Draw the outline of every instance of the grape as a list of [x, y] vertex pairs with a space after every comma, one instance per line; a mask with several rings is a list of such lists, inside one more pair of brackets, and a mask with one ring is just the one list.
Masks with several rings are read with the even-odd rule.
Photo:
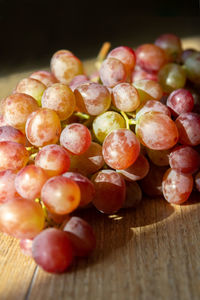
[[0, 171], [0, 204], [6, 202], [20, 197], [15, 188], [15, 181], [16, 175], [15, 171], [11, 170]]
[[21, 144], [25, 146], [26, 144], [26, 138], [24, 134], [19, 130], [11, 126], [1, 126], [0, 129], [0, 141], [8, 141], [15, 142]]
[[34, 112], [28, 117], [25, 130], [28, 141], [33, 145], [37, 147], [41, 147], [46, 145], [49, 144], [57, 143], [58, 142], [61, 131], [61, 126], [59, 118], [57, 114], [52, 110], [46, 108], [42, 108], [35, 112]]
[[79, 85], [80, 85], [84, 83], [89, 82], [89, 81], [86, 75], [78, 75], [74, 77], [71, 81], [69, 85], [69, 86], [74, 93], [74, 91]]
[[174, 204], [180, 204], [186, 201], [189, 197], [192, 191], [193, 187], [193, 180], [192, 175], [188, 174], [184, 174], [180, 173], [175, 170], [170, 168], [171, 169], [168, 169], [164, 175], [162, 184], [162, 188], [163, 194], [166, 200], [171, 203]]
[[58, 115], [60, 119], [60, 120], [64, 120], [71, 116], [75, 109], [76, 103], [75, 97], [73, 93], [69, 87], [63, 84], [57, 83], [55, 83], [46, 89], [43, 95], [41, 100], [43, 109], [44, 108], [48, 108], [54, 110]]
[[200, 167], [200, 154], [190, 146], [179, 146], [175, 148], [174, 148], [170, 154], [169, 159], [169, 161], [170, 167], [178, 172], [183, 172], [181, 173], [187, 174], [187, 173], [191, 174], [198, 170]]
[[126, 81], [127, 75], [125, 68], [125, 67], [121, 61], [115, 58], [111, 57], [103, 61], [103, 62], [99, 71], [100, 78], [103, 84], [106, 86], [111, 88], [120, 83]]
[[142, 103], [152, 99], [153, 100], [159, 100], [162, 98], [163, 94], [162, 88], [160, 84], [152, 80], [141, 80], [133, 83], [134, 87], [137, 89], [139, 96], [140, 100]]
[[67, 223], [64, 228], [64, 230], [67, 234], [68, 237], [72, 244], [75, 255], [81, 257], [89, 255], [95, 248], [96, 246], [96, 240], [95, 235], [91, 226], [84, 220], [78, 217], [73, 216], [70, 219]]
[[194, 99], [192, 95], [188, 90], [184, 89], [179, 89], [172, 92], [167, 99], [167, 105], [170, 109], [173, 115], [176, 116], [181, 114], [182, 113], [191, 112], [193, 108], [194, 104]]
[[135, 68], [131, 76], [131, 82], [135, 83], [134, 82], [136, 81], [145, 80], [151, 80], [158, 81], [157, 74], [153, 74], [148, 72], [144, 70], [138, 66], [136, 67], [138, 68]]
[[156, 39], [155, 44], [156, 45], [164, 50], [166, 54], [167, 58], [168, 61], [172, 62], [176, 61], [180, 61], [180, 59], [182, 51], [182, 47], [180, 39], [176, 35], [172, 34], [163, 34]]
[[200, 171], [196, 174], [195, 179], [195, 184], [196, 188], [200, 193]]
[[166, 171], [166, 167], [159, 167], [151, 163], [150, 165], [150, 169], [146, 177], [142, 179], [139, 183], [144, 193], [151, 197], [160, 196], [162, 195], [162, 180], [163, 176]]
[[149, 72], [155, 72], [159, 71], [162, 66], [166, 63], [166, 57], [165, 53], [162, 49], [155, 45], [151, 44], [143, 44], [136, 49], [136, 60], [138, 65], [142, 68]]
[[30, 78], [24, 78], [18, 83], [15, 92], [18, 93], [23, 93], [32, 96], [37, 102], [40, 107], [41, 104], [41, 99], [44, 92], [46, 88], [46, 85], [45, 85], [40, 81], [36, 79]]
[[168, 115], [170, 118], [171, 114], [169, 108], [165, 105], [158, 101], [154, 100], [149, 100], [140, 106], [136, 111], [136, 119], [139, 119], [141, 116], [142, 115], [146, 113], [146, 112], [150, 112], [154, 111], [155, 112], [159, 112]]
[[125, 112], [131, 112], [135, 110], [140, 104], [140, 100], [139, 95], [135, 87], [128, 83], [120, 83], [113, 88], [112, 95], [112, 101], [115, 107]]
[[194, 83], [198, 85], [200, 85], [200, 52], [196, 52], [192, 54], [185, 60], [185, 64], [184, 65], [186, 70], [187, 78]]
[[15, 179], [15, 187], [20, 196], [28, 200], [33, 200], [40, 197], [40, 195], [42, 187], [47, 180], [48, 178], [46, 174], [43, 170], [43, 169], [37, 166], [33, 165], [28, 165], [20, 170], [17, 175]]
[[186, 59], [192, 54], [198, 52], [194, 49], [190, 48], [186, 49], [182, 52], [181, 58], [181, 62], [184, 63], [185, 63]]
[[23, 132], [25, 131], [25, 126], [28, 116], [33, 112], [38, 110], [39, 108], [35, 99], [34, 100], [31, 96], [20, 93], [16, 93], [9, 96], [5, 99], [4, 105], [4, 109], [3, 114], [5, 122], [9, 125]]
[[142, 199], [142, 192], [140, 187], [136, 181], [132, 181], [134, 182], [126, 182], [126, 198], [124, 204], [123, 203], [123, 208], [131, 208], [135, 207], [139, 205]]
[[0, 127], [4, 126], [8, 126], [7, 122], [5, 120], [4, 116], [0, 114]]
[[123, 178], [118, 173], [113, 170], [101, 170], [101, 171], [94, 175], [92, 179], [92, 180], [94, 184], [96, 193], [95, 194], [95, 198], [93, 199], [93, 203], [96, 208], [100, 211], [107, 214], [115, 213], [117, 211], [122, 207], [125, 200], [125, 183]]
[[83, 74], [83, 66], [80, 60], [69, 51], [67, 50], [61, 50], [56, 52], [53, 56], [51, 60], [51, 71], [58, 81], [64, 84], [68, 85], [71, 81], [76, 75]]
[[58, 214], [62, 215], [67, 214], [75, 210], [78, 206], [80, 202], [80, 190], [78, 185], [72, 180], [63, 176], [56, 176], [51, 178], [43, 185], [43, 187], [41, 193], [41, 198], [47, 208], [51, 213]]
[[119, 60], [123, 63], [125, 70], [128, 75], [130, 75], [133, 70], [135, 66], [136, 58], [135, 53], [132, 48], [124, 46], [120, 46], [115, 48], [109, 53], [107, 57], [110, 58], [114, 58]]
[[169, 157], [171, 150], [172, 149], [162, 150], [155, 150], [147, 148], [146, 149], [148, 156], [153, 163], [158, 166], [168, 166], [169, 164]]
[[178, 130], [175, 124], [176, 123], [172, 121], [170, 117], [165, 114], [157, 112], [147, 112], [140, 117], [136, 126], [136, 135], [142, 144], [151, 149], [156, 150], [165, 150], [169, 149], [175, 145], [177, 143], [178, 139]]
[[148, 174], [149, 170], [149, 165], [148, 161], [144, 155], [140, 154], [136, 160], [131, 166], [127, 168], [122, 170], [118, 170], [118, 171], [124, 178], [125, 179], [129, 181], [134, 181], [139, 180], [143, 178]]
[[22, 252], [24, 255], [32, 257], [32, 246], [33, 240], [29, 239], [21, 239], [19, 244], [20, 246], [20, 248]]
[[117, 169], [125, 169], [132, 165], [136, 160], [139, 154], [140, 150], [140, 144], [137, 138], [133, 132], [127, 129], [119, 129], [112, 131], [105, 139], [103, 145], [103, 149], [102, 151], [105, 162], [112, 168]]
[[53, 74], [47, 71], [39, 70], [41, 71], [37, 71], [31, 74], [30, 77], [31, 78], [38, 80], [43, 83], [46, 87], [48, 87], [54, 84], [55, 83], [57, 83], [57, 81]]
[[177, 89], [185, 87], [184, 86], [186, 81], [186, 77], [184, 69], [179, 65], [174, 63], [170, 63], [165, 65], [160, 69], [158, 76], [159, 82], [160, 83], [162, 87], [164, 92], [169, 93]]
[[45, 219], [43, 210], [40, 204], [33, 201], [29, 201], [25, 199], [18, 198], [0, 205], [0, 230], [5, 233], [13, 236], [20, 239], [31, 239], [35, 237], [44, 227], [44, 223]]
[[38, 153], [35, 159], [35, 165], [38, 167], [42, 168], [49, 177], [60, 175], [65, 172], [68, 171], [70, 164], [70, 158], [68, 154], [65, 150], [65, 149], [58, 145], [54, 144], [50, 145], [48, 145], [42, 148]]
[[99, 142], [103, 143], [104, 140], [107, 135], [112, 131], [116, 129], [125, 128], [126, 126], [125, 120], [124, 119], [119, 113], [111, 111], [108, 111], [100, 115], [95, 118], [92, 124], [93, 130], [94, 133]]
[[111, 96], [109, 90], [104, 86], [97, 83], [89, 82], [88, 83], [84, 83], [75, 89], [74, 93], [76, 98], [76, 102], [77, 106], [80, 111], [91, 115], [94, 116], [98, 115], [104, 112], [109, 108], [111, 101]]
[[67, 234], [59, 229], [53, 228], [48, 228], [42, 232], [33, 240], [32, 251], [32, 255], [37, 264], [41, 267], [46, 271], [52, 273], [61, 273], [65, 271], [73, 261], [73, 251], [72, 246]]
[[86, 151], [87, 151], [90, 146], [91, 142], [91, 135], [89, 130], [85, 125], [77, 123], [72, 123], [65, 127], [61, 133], [60, 140], [60, 144], [71, 154], [78, 155], [82, 154]]
[[7, 169], [16, 170], [18, 170], [25, 166], [27, 163], [29, 158], [29, 154], [25, 147], [22, 145], [14, 142], [8, 141], [1, 141], [0, 144], [0, 158], [1, 156], [0, 165], [0, 171], [3, 171]]
[[190, 112], [188, 113], [184, 113], [179, 116], [176, 120], [175, 122], [179, 132], [179, 141], [181, 144], [194, 146], [200, 144], [200, 115], [196, 113]]
[[91, 142], [91, 144], [89, 148], [86, 152], [81, 155], [77, 156], [71, 156], [71, 158], [70, 171], [74, 172], [78, 172], [82, 174], [83, 175], [87, 176], [96, 172], [103, 167], [104, 163], [104, 160], [102, 154], [102, 147], [98, 144], [94, 142]]
[[77, 183], [80, 189], [81, 197], [79, 206], [81, 207], [85, 206], [91, 202], [93, 200], [95, 192], [94, 186], [92, 182], [86, 177], [78, 173], [74, 172], [67, 172], [61, 175], [65, 177], [71, 179]]

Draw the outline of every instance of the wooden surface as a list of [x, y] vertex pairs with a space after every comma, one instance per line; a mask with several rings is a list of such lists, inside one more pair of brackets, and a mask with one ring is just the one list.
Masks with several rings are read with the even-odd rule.
[[[32, 259], [22, 255], [18, 245], [18, 241], [8, 236], [0, 234], [0, 300], [58, 300], [62, 299], [73, 300], [128, 300], [136, 299], [147, 300], [167, 299], [180, 300], [200, 300], [200, 207], [199, 194], [185, 205], [179, 206], [171, 206], [161, 198], [153, 199], [144, 198], [137, 209], [122, 210], [112, 217], [104, 215], [92, 209], [81, 212], [81, 216], [93, 226], [97, 237], [97, 247], [93, 255], [86, 259], [78, 259], [66, 273], [61, 275], [54, 275], [46, 273], [36, 266]], [[27, 73], [13, 74], [9, 77], [0, 79], [0, 96], [4, 97], [12, 90], [18, 80], [24, 77]], [[200, 49], [200, 43], [198, 38], [184, 41], [184, 45], [190, 46], [192, 43]]]

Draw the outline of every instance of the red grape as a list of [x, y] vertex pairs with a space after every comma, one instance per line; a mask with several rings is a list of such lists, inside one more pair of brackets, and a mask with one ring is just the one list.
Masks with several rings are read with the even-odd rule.
[[142, 103], [152, 99], [153, 100], [159, 100], [161, 99], [163, 95], [163, 91], [161, 86], [158, 82], [151, 80], [138, 80], [140, 81], [135, 81], [133, 84], [136, 89], [137, 89], [140, 99], [140, 100]]
[[181, 56], [182, 50], [181, 40], [176, 35], [172, 34], [163, 34], [156, 39], [155, 44], [156, 45], [164, 50], [166, 54], [168, 61], [172, 61], [171, 62], [175, 61], [179, 61]]
[[39, 70], [41, 71], [37, 71], [31, 74], [30, 77], [31, 78], [38, 80], [43, 83], [46, 87], [48, 87], [52, 85], [57, 82], [57, 81], [53, 74], [47, 71]]
[[139, 119], [141, 115], [145, 114], [147, 112], [152, 112], [150, 111], [159, 112], [168, 115], [170, 118], [171, 114], [169, 108], [165, 105], [158, 101], [154, 100], [149, 100], [142, 105], [136, 110], [136, 119]]
[[8, 141], [15, 142], [21, 144], [25, 146], [26, 144], [26, 138], [24, 134], [19, 130], [11, 126], [7, 126], [9, 125], [5, 126], [1, 126], [0, 129], [0, 141]]
[[196, 174], [195, 179], [195, 184], [196, 188], [200, 193], [200, 171]]
[[71, 81], [69, 85], [69, 86], [74, 93], [74, 91], [79, 85], [80, 85], [89, 81], [89, 80], [86, 75], [78, 75], [74, 77]]
[[167, 99], [167, 105], [170, 109], [173, 115], [176, 116], [181, 114], [182, 113], [191, 112], [193, 108], [194, 104], [194, 99], [192, 95], [188, 90], [184, 89], [179, 89], [172, 92]]
[[20, 197], [16, 190], [15, 185], [16, 172], [12, 170], [10, 170], [6, 169], [8, 170], [2, 171], [0, 173], [0, 204]]

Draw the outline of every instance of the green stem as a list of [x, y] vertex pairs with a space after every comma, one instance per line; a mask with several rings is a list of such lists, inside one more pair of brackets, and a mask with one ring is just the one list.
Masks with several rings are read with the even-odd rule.
[[79, 117], [79, 118], [87, 120], [90, 119], [90, 116], [87, 114], [81, 112], [78, 112], [74, 113], [74, 115]]
[[125, 112], [121, 111], [120, 112], [121, 114], [125, 120], [126, 124], [126, 128], [129, 129], [130, 129], [130, 125], [129, 127], [130, 123], [129, 122], [129, 118], [127, 116]]

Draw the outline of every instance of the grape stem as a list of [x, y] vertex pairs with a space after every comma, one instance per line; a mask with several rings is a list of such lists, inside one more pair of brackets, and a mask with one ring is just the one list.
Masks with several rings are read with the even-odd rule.
[[81, 112], [77, 112], [75, 113], [74, 114], [74, 115], [82, 119], [89, 120], [90, 118], [91, 117], [87, 114]]
[[137, 122], [134, 118], [129, 119], [126, 113], [122, 111], [120, 111], [120, 112], [124, 119], [126, 123], [126, 128], [129, 129], [130, 129], [130, 125], [134, 125], [138, 123]]
[[109, 42], [105, 42], [102, 46], [97, 57], [97, 62], [96, 60], [95, 66], [97, 69], [98, 70], [99, 70], [103, 61], [107, 55], [108, 52], [111, 46], [111, 43]]

